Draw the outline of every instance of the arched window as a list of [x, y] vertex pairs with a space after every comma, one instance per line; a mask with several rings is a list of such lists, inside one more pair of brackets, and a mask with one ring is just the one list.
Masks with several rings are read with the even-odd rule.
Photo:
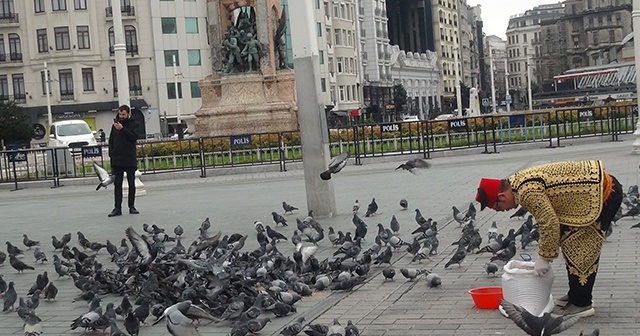
[[[134, 55], [138, 55], [137, 33], [135, 27], [131, 25], [125, 25], [124, 28], [125, 41], [126, 49], [127, 53]], [[109, 43], [109, 50], [111, 55], [114, 55], [115, 36], [113, 27], [110, 27], [108, 31]]]
[[22, 56], [21, 43], [19, 35], [14, 33], [9, 33], [11, 34], [8, 34], [9, 45], [10, 59], [12, 61], [20, 61], [22, 60]]

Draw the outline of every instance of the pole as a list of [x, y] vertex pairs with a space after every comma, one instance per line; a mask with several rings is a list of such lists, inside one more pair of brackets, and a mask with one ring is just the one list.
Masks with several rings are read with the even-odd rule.
[[[127, 63], [126, 54], [126, 47], [123, 28], [120, 0], [110, 0], [113, 15], [114, 35], [114, 49], [116, 72], [118, 91], [118, 101], [119, 105], [130, 105], [129, 84]], [[115, 1], [116, 5], [113, 4]]]
[[48, 67], [47, 62], [44, 62], [44, 67], [45, 85], [45, 89], [47, 108], [48, 123], [48, 127], [50, 128], [53, 122], [52, 121], [52, 113], [50, 95], [50, 87], [49, 78]]
[[457, 102], [458, 116], [463, 116], [463, 111], [461, 95], [460, 80], [459, 68], [458, 64], [459, 60], [458, 56], [459, 48], [458, 44], [454, 41], [454, 64], [455, 82], [456, 80], [455, 86]]
[[490, 45], [489, 44], [490, 72], [491, 87], [492, 99], [492, 113], [496, 114], [497, 113], [496, 100], [496, 92], [494, 74], [494, 68], [493, 55], [492, 50]]
[[[640, 34], [640, 0], [633, 0], [633, 5], [632, 18], [634, 38], [634, 49], [636, 57], [635, 56], [636, 79], [640, 78], [640, 55]], [[633, 143], [633, 148], [632, 153], [636, 154], [640, 154], [640, 118], [637, 118], [636, 127], [634, 134], [636, 139]], [[640, 90], [640, 80], [636, 80], [637, 89]], [[636, 105], [636, 109], [640, 109], [640, 105]]]
[[319, 95], [320, 89], [319, 49], [316, 35], [314, 13], [311, 1], [289, 1], [289, 13], [296, 13], [290, 17], [291, 26], [296, 28], [292, 30], [292, 42], [294, 58], [295, 77], [297, 97], [297, 111], [300, 130], [302, 151], [304, 155], [303, 165], [307, 206], [307, 210], [313, 210], [315, 215], [326, 218], [335, 216], [337, 211], [333, 181], [342, 179], [341, 175], [334, 175], [331, 180], [323, 181], [319, 175], [327, 168], [330, 156], [329, 138], [325, 111]]
[[176, 102], [176, 109], [177, 123], [181, 125], [181, 115], [180, 100], [178, 86], [179, 83], [178, 78], [179, 74], [177, 68], [176, 55], [172, 55], [172, 59], [174, 75], [174, 83]]
[[509, 101], [508, 101], [510, 97], [509, 88], [509, 77], [508, 66], [508, 62], [507, 58], [504, 59], [505, 71], [505, 99], [506, 109], [507, 113], [510, 113], [510, 105]]
[[531, 68], [530, 57], [528, 53], [527, 54], [527, 67], [528, 95], [528, 107], [529, 111], [533, 111], [532, 100], [532, 95], [531, 76]]

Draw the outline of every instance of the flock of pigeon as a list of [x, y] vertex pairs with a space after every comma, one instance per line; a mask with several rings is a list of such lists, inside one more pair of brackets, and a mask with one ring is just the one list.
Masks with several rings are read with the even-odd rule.
[[[416, 227], [407, 241], [400, 237], [400, 224], [394, 214], [388, 226], [378, 223], [376, 232], [370, 232], [364, 218], [377, 216], [378, 206], [374, 197], [363, 212], [357, 199], [353, 205], [352, 230], [343, 231], [328, 227], [326, 231], [310, 212], [304, 219], [296, 218], [295, 228], [289, 238], [283, 230], [290, 232], [288, 216], [300, 210], [296, 207], [282, 202], [283, 214], [272, 212], [273, 223], [254, 222], [255, 234], [212, 232], [209, 217], [200, 224], [198, 236], [189, 246], [184, 246], [185, 230], [178, 224], [171, 233], [155, 224], [142, 226], [140, 233], [130, 226], [119, 243], [91, 241], [79, 230], [72, 245], [72, 234], [51, 237], [54, 279], [49, 278], [49, 270], [40, 273], [27, 293], [17, 293], [13, 282], [6, 283], [0, 274], [0, 291], [4, 299], [3, 312], [14, 311], [24, 322], [24, 335], [39, 335], [43, 333], [41, 319], [36, 312], [41, 299], [55, 301], [61, 279], [71, 278], [78, 291], [75, 301], [86, 301], [87, 311], [68, 323], [70, 330], [109, 331], [110, 335], [138, 335], [148, 323], [163, 323], [172, 335], [198, 335], [198, 328], [208, 325], [229, 328], [229, 336], [256, 334], [274, 319], [296, 313], [298, 301], [319, 291], [351, 291], [367, 281], [373, 267], [382, 267], [383, 281], [393, 281], [397, 271], [392, 264], [393, 253], [402, 252], [411, 260], [407, 264], [428, 262], [439, 255], [438, 223], [415, 209]], [[486, 273], [494, 277], [503, 265], [515, 256], [517, 248], [525, 249], [539, 239], [538, 226], [523, 207], [510, 217], [527, 219], [516, 229], [510, 229], [506, 235], [500, 233], [495, 221], [483, 236], [476, 222], [476, 210], [472, 202], [465, 213], [452, 206], [453, 218], [461, 230], [460, 238], [452, 243], [458, 247], [443, 267], [461, 266], [469, 253], [492, 254], [485, 266]], [[548, 335], [567, 329], [573, 321], [553, 320], [548, 315], [538, 318], [529, 316], [521, 307], [504, 302], [503, 306], [511, 319], [529, 335]], [[282, 335], [291, 336], [303, 333], [312, 336], [359, 335], [358, 327], [350, 320], [345, 324], [336, 319], [330, 324], [305, 324], [304, 316], [300, 316], [281, 330]], [[423, 267], [404, 267], [397, 270], [409, 282], [423, 277], [428, 287], [442, 286], [442, 277]], [[36, 269], [23, 261], [25, 251], [8, 241], [6, 254], [0, 251], [0, 267], [9, 255], [9, 265], [19, 273]], [[640, 215], [638, 188], [634, 185], [625, 196], [625, 211], [616, 219]], [[38, 268], [49, 261], [40, 244], [24, 234], [23, 245], [32, 251]], [[314, 256], [320, 244], [334, 246], [332, 257], [321, 260]], [[101, 305], [105, 295], [120, 295], [118, 302]], [[249, 237], [257, 240], [258, 248], [251, 250], [243, 249]], [[291, 256], [281, 252], [289, 241], [295, 247]], [[403, 198], [399, 203], [402, 209], [408, 209], [408, 202]], [[107, 256], [103, 250], [109, 254], [110, 263], [99, 262]], [[562, 323], [562, 327], [551, 328], [549, 323]]]

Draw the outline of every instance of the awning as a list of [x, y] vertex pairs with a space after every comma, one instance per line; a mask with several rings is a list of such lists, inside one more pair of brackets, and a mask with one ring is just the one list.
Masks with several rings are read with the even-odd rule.
[[[57, 105], [52, 105], [51, 108], [52, 114], [63, 114], [69, 112], [103, 112], [107, 111], [110, 112], [118, 110], [119, 105], [118, 101], [109, 101], [107, 102], [83, 103], [79, 104]], [[47, 114], [47, 106], [36, 106], [32, 107], [27, 107], [23, 108], [35, 121], [39, 115]], [[130, 102], [132, 108], [144, 109], [148, 108], [148, 103], [143, 99], [132, 99]]]

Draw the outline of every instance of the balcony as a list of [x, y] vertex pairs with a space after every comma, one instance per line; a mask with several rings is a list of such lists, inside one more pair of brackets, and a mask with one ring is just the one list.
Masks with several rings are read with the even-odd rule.
[[[121, 12], [124, 19], [125, 17], [130, 18], [135, 17], [135, 6], [127, 5], [125, 6], [121, 6]], [[105, 8], [105, 14], [107, 18], [112, 18], [113, 16], [113, 7], [110, 6]]]
[[376, 30], [376, 37], [379, 38], [383, 38], [383, 31], [381, 29], [377, 29], [379, 30]]
[[142, 87], [140, 86], [130, 86], [129, 93], [131, 97], [137, 97], [142, 96]]
[[334, 48], [332, 44], [328, 44], [327, 47], [327, 54], [332, 55], [334, 54]]
[[19, 22], [19, 17], [18, 13], [0, 13], [0, 25], [11, 25], [18, 24]]
[[16, 104], [26, 104], [26, 94], [22, 93], [24, 94], [14, 94], [14, 99], [13, 99]]
[[383, 60], [384, 58], [384, 52], [379, 52], [378, 54], [378, 58], [379, 60]]
[[73, 101], [75, 97], [74, 98], [74, 93], [71, 89], [71, 91], [61, 91], [60, 94], [60, 100], [63, 101]]
[[[138, 51], [139, 49], [137, 44], [128, 44], [130, 45], [126, 45], [126, 53], [132, 55], [130, 56], [138, 55]], [[114, 50], [114, 46], [110, 46], [109, 48], [109, 52], [111, 56], [114, 56], [115, 52]]]
[[7, 95], [0, 95], [0, 102], [5, 102], [9, 101], [9, 96]]
[[23, 57], [22, 53], [16, 53], [12, 52], [11, 54], [10, 52], [10, 61], [15, 63], [22, 62]]
[[386, 60], [390, 60], [390, 58], [391, 54], [387, 52], [385, 53], [384, 54], [384, 59]]

